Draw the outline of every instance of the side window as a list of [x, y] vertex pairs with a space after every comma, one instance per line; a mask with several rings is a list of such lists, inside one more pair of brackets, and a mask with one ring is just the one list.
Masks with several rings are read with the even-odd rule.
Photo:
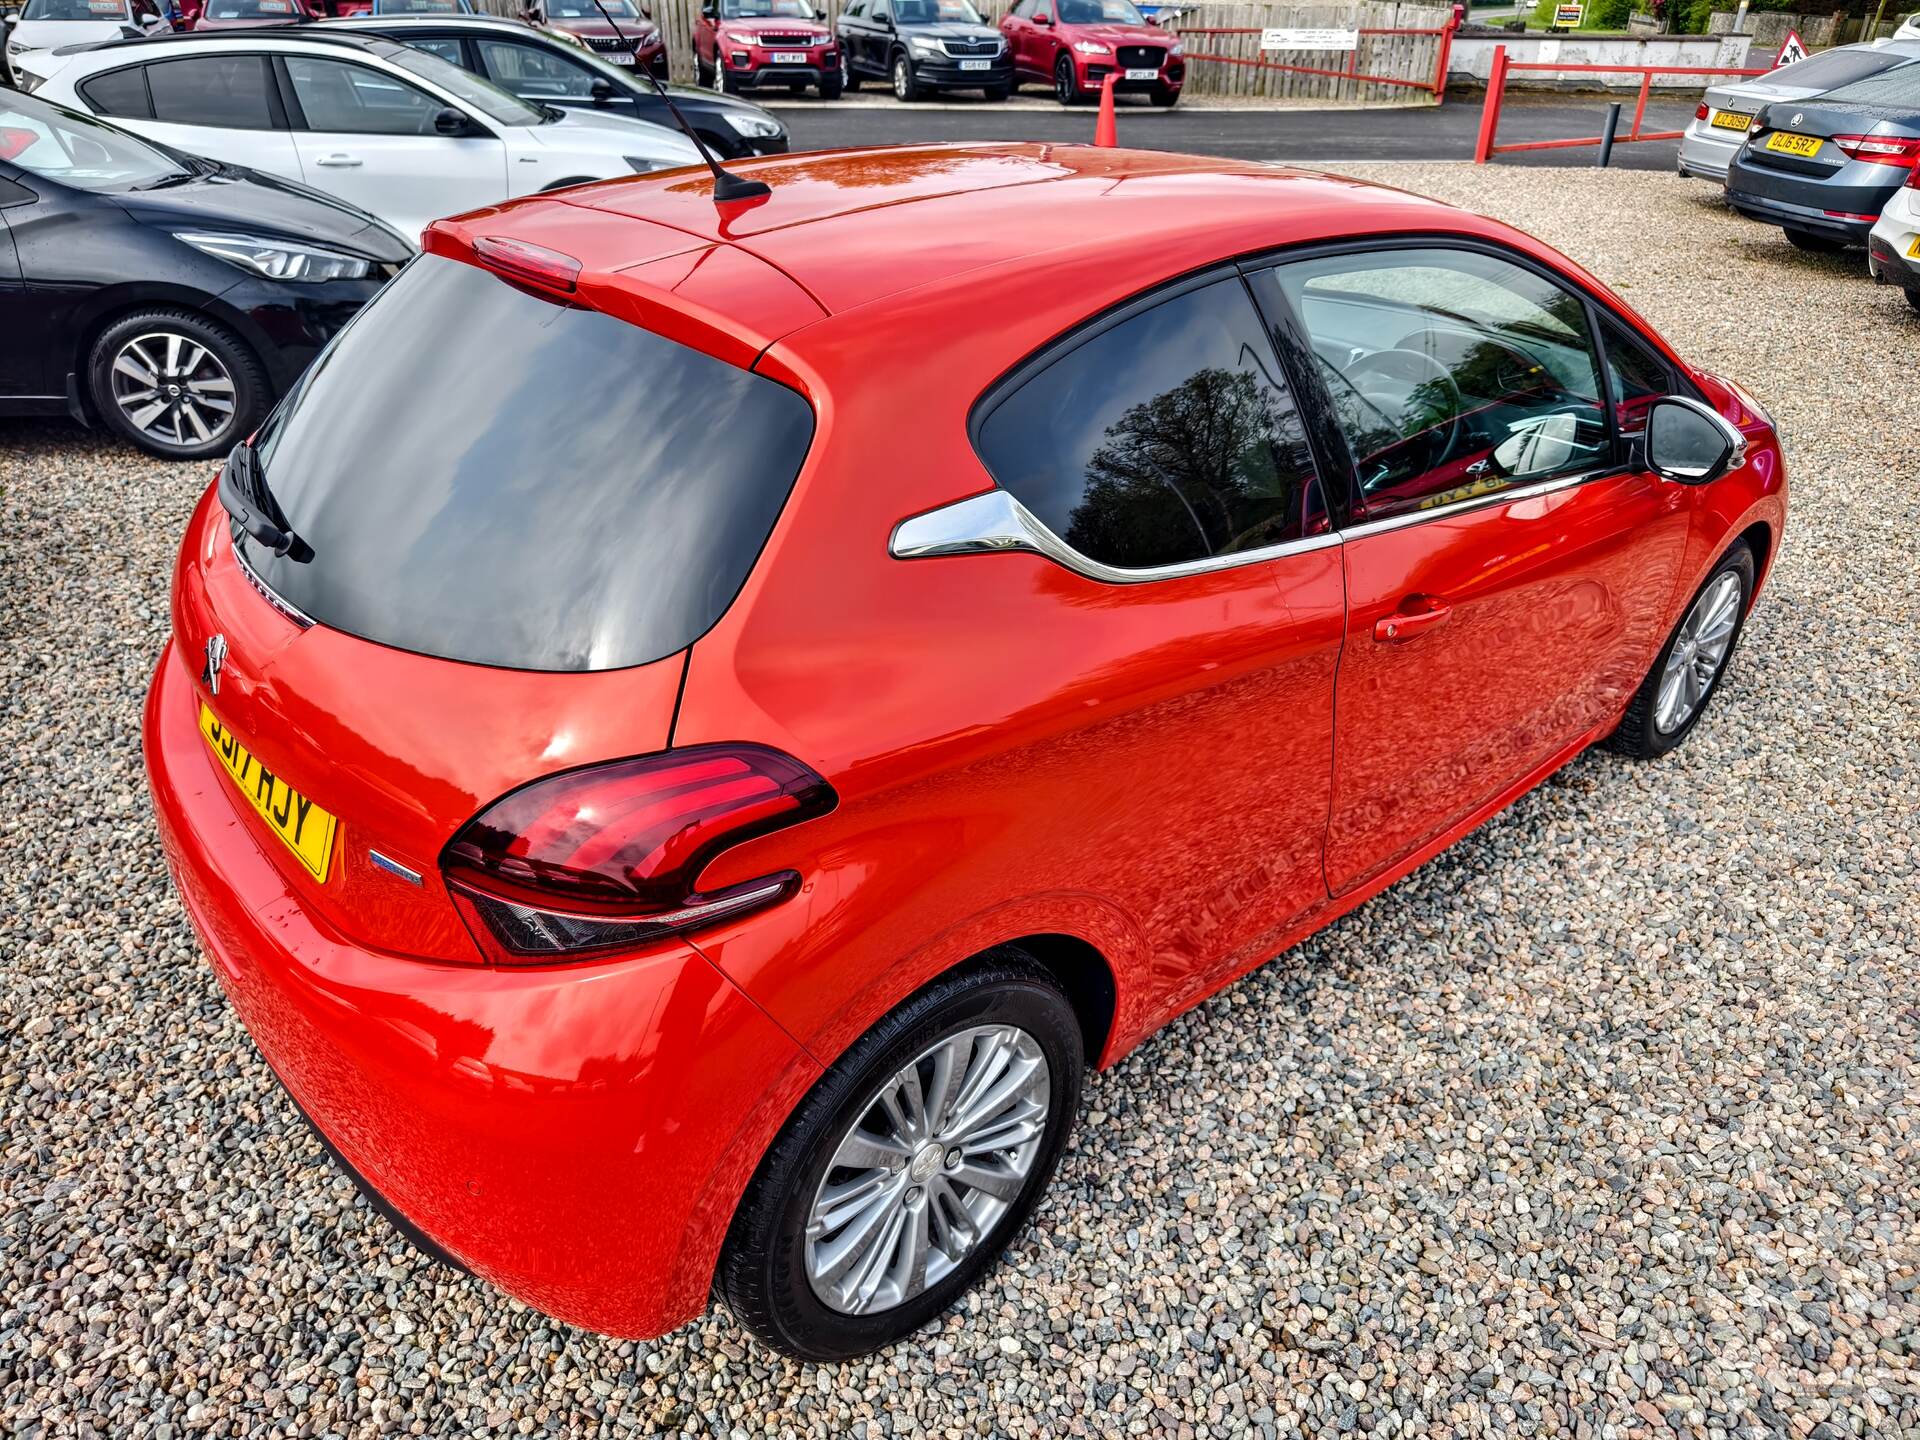
[[1350, 253], [1298, 261], [1262, 273], [1262, 283], [1277, 286], [1307, 334], [1354, 461], [1359, 488], [1354, 519], [1375, 520], [1436, 507], [1602, 463], [1611, 453], [1611, 441], [1585, 305], [1579, 297], [1516, 263], [1476, 251], [1423, 248]]
[[460, 68], [467, 68], [459, 41], [449, 38], [427, 37], [415, 37], [404, 40], [409, 47], [432, 55]]
[[153, 114], [143, 67], [134, 66], [93, 77], [77, 87], [80, 94], [92, 111], [98, 115], [152, 119]]
[[434, 134], [434, 117], [445, 103], [391, 76], [354, 64], [329, 59], [290, 55], [283, 61], [308, 129], [315, 132], [378, 135], [425, 136]]
[[167, 123], [241, 129], [274, 129], [273, 108], [269, 98], [269, 79], [265, 57], [254, 55], [211, 55], [155, 63], [146, 67], [154, 120]]
[[593, 77], [587, 67], [536, 47], [481, 38], [477, 43], [488, 74], [498, 85], [523, 98], [591, 98]]
[[1670, 365], [1646, 344], [1617, 321], [1604, 317], [1601, 328], [1620, 429], [1624, 431], [1639, 431], [1645, 427], [1645, 412], [1652, 400], [1676, 393], [1679, 387]]
[[858, 19], [862, 17], [865, 9], [865, 0], [854, 0], [854, 2], [845, 8], [842, 13], [845, 18]]
[[1303, 426], [1262, 324], [1240, 280], [1235, 276], [1174, 297], [1100, 332], [1050, 363], [995, 405], [979, 428], [979, 451], [995, 480], [1082, 555], [1117, 568], [1150, 568], [1262, 548], [1324, 530], [1326, 523]]

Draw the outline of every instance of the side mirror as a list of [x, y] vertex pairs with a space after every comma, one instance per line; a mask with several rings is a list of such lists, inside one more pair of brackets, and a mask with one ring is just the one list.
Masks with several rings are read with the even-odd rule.
[[1149, 14], [1144, 17], [1145, 21], [1148, 26], [1158, 28], [1160, 24], [1160, 21], [1157, 14]]
[[595, 76], [590, 83], [590, 97], [596, 106], [605, 106], [613, 99], [615, 92], [611, 82], [603, 76]]
[[1032, 23], [1038, 26], [1050, 26], [1054, 23], [1050, 15], [1051, 14], [1042, 13], [1032, 16]]
[[470, 127], [467, 117], [460, 111], [452, 107], [442, 107], [434, 116], [434, 130], [442, 136], [458, 137], [470, 134]]
[[1667, 396], [1653, 402], [1647, 409], [1644, 450], [1646, 467], [1664, 479], [1684, 483], [1707, 483], [1744, 464], [1747, 447], [1746, 437], [1724, 417], [1697, 400], [1681, 396]]

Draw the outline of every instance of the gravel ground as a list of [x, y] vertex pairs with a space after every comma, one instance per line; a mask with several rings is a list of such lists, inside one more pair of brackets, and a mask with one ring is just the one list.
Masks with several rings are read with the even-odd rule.
[[756, 1351], [723, 1313], [653, 1344], [615, 1343], [568, 1329], [414, 1258], [329, 1166], [230, 1013], [167, 887], [138, 767], [139, 700], [162, 633], [173, 544], [205, 469], [156, 465], [63, 428], [1, 424], [0, 655], [0, 1015], [4, 1015], [0, 1411], [16, 1436], [441, 1434], [964, 1435], [1920, 1435], [1920, 1136], [1914, 1091], [1920, 766], [1911, 401], [1920, 319], [1850, 262], [1806, 258], [1673, 176], [1432, 166], [1370, 173], [1516, 220], [1610, 277], [1691, 356], [1744, 378], [1780, 417], [1796, 482], [1791, 540], [1714, 712], [1678, 755], [1647, 767], [1593, 754], [1390, 892], [1174, 1025], [1090, 1089], [1085, 1124], [1037, 1224], [960, 1313], [892, 1353], [844, 1368], [800, 1368]]

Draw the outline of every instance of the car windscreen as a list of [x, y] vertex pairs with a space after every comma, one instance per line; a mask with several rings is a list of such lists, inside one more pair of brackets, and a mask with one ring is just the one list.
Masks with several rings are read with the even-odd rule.
[[686, 648], [724, 614], [761, 551], [811, 445], [813, 411], [796, 391], [605, 314], [539, 297], [472, 265], [432, 255], [416, 260], [342, 332], [271, 417], [255, 445], [267, 484], [312, 558], [277, 557], [244, 535], [237, 543], [266, 585], [321, 624], [415, 653], [520, 669], [591, 672], [650, 662]]
[[110, 22], [131, 20], [131, 11], [126, 0], [29, 0], [21, 13], [22, 21], [83, 21]]
[[[601, 8], [591, 0], [551, 0], [547, 8], [549, 19], [603, 19]], [[630, 0], [604, 0], [605, 11], [617, 19], [637, 19], [640, 15]]]
[[0, 159], [59, 184], [94, 192], [125, 192], [186, 178], [193, 173], [171, 155], [91, 118], [0, 88]]
[[434, 55], [403, 45], [396, 44], [377, 52], [393, 64], [414, 74], [462, 100], [498, 123], [523, 126], [541, 124], [548, 118], [544, 111], [523, 101], [494, 85]]
[[1850, 47], [1829, 51], [1789, 65], [1760, 78], [1762, 83], [1788, 85], [1824, 91], [1875, 75], [1895, 67], [1912, 63], [1914, 57], [1899, 52], [1867, 47]]
[[300, 12], [293, 0], [211, 0], [204, 13], [206, 20], [291, 20], [299, 17]]

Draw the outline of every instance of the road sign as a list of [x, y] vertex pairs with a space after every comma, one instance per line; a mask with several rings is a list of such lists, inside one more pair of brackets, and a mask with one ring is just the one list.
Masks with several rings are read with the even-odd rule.
[[1808, 58], [1809, 52], [1796, 31], [1789, 29], [1774, 62], [1774, 69]]
[[1556, 5], [1554, 15], [1554, 27], [1579, 28], [1584, 14], [1584, 3], [1563, 3]]
[[1359, 36], [1357, 31], [1329, 28], [1264, 28], [1261, 33], [1261, 51], [1311, 50], [1316, 51], [1357, 51]]

